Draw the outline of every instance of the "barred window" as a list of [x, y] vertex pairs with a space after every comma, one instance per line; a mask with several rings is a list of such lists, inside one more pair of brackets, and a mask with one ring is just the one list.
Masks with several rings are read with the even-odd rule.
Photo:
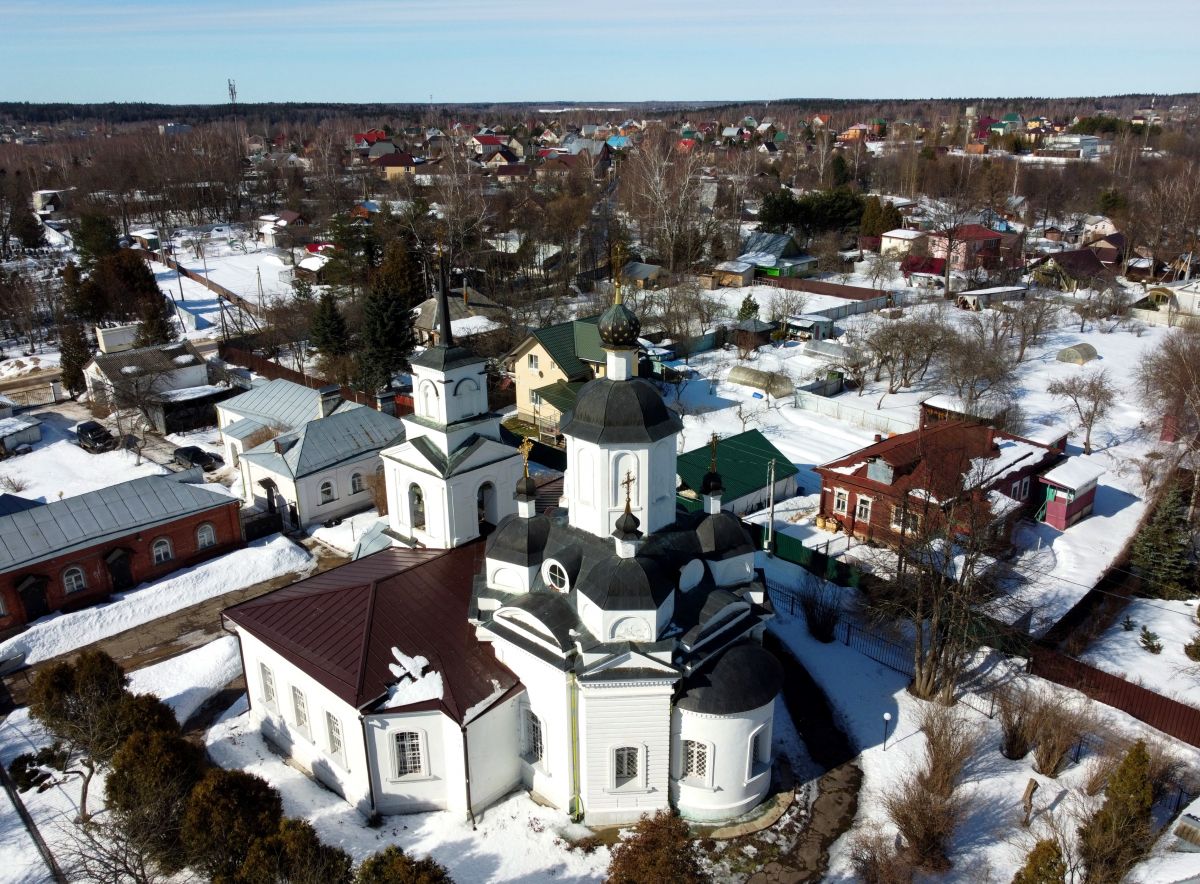
[[525, 760], [532, 764], [542, 761], [544, 751], [542, 725], [537, 715], [531, 709], [525, 708]]
[[297, 727], [307, 734], [308, 730], [308, 715], [306, 699], [302, 691], [293, 685], [292, 690], [292, 695], [294, 715], [294, 720]]
[[216, 541], [214, 528], [212, 524], [208, 523], [203, 523], [197, 528], [196, 537], [197, 549], [202, 550], [214, 546]]
[[620, 747], [615, 750], [614, 768], [615, 776], [615, 784], [619, 787], [637, 779], [639, 774], [639, 749], [635, 747]]
[[707, 745], [698, 741], [683, 740], [683, 778], [687, 779], [706, 780], [707, 776]]
[[86, 588], [86, 580], [85, 575], [82, 569], [76, 566], [67, 569], [63, 574], [62, 578], [65, 591], [69, 594], [80, 591]]
[[326, 717], [327, 730], [329, 749], [330, 755], [342, 762], [343, 759], [343, 740], [340, 722], [338, 718], [331, 713], [327, 712]]
[[264, 702], [273, 708], [276, 703], [276, 692], [274, 679], [272, 671], [264, 664], [260, 664], [260, 672], [262, 683], [262, 691]]
[[419, 732], [401, 732], [395, 734], [394, 740], [396, 771], [398, 777], [417, 775], [423, 773], [422, 757], [421, 736]]

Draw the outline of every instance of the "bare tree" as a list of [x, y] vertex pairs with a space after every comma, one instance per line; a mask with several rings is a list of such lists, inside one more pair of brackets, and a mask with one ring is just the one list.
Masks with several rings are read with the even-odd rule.
[[1062, 309], [1060, 304], [1052, 299], [1029, 293], [1024, 300], [1014, 305], [1013, 327], [1016, 349], [1015, 359], [1019, 362], [1023, 361], [1028, 348], [1041, 343], [1047, 333], [1058, 326]]
[[1138, 369], [1139, 380], [1157, 411], [1164, 430], [1176, 439], [1187, 455], [1193, 475], [1193, 485], [1188, 515], [1189, 521], [1194, 521], [1200, 500], [1200, 326], [1188, 325], [1173, 329], [1164, 338], [1160, 346], [1146, 355]]
[[1116, 391], [1105, 369], [1092, 370], [1064, 379], [1056, 379], [1047, 385], [1047, 392], [1051, 395], [1068, 401], [1076, 411], [1085, 433], [1083, 445], [1083, 453], [1088, 454], [1092, 453], [1091, 442], [1092, 433], [1096, 422], [1104, 417], [1115, 403]]

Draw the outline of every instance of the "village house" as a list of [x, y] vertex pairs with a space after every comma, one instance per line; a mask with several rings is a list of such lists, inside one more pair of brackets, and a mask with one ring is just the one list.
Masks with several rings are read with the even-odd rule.
[[[978, 224], [965, 224], [957, 227], [950, 231], [935, 231], [928, 234], [931, 257], [942, 259], [950, 259], [951, 269], [960, 273], [991, 265], [999, 259], [1002, 237], [1000, 233]], [[949, 246], [952, 239], [953, 249]]]
[[316, 389], [282, 379], [258, 381], [249, 391], [222, 402], [217, 407], [217, 424], [227, 464], [236, 465], [247, 440], [252, 446], [281, 433], [289, 432], [312, 420], [361, 407], [356, 403], [342, 400], [339, 387], [332, 386]]
[[604, 359], [598, 332], [598, 316], [594, 316], [561, 323], [535, 331], [508, 356], [517, 391], [516, 405], [519, 418], [538, 427], [540, 434], [551, 440], [556, 439], [563, 415], [574, 406], [576, 394], [585, 382], [604, 373]]
[[944, 420], [876, 442], [843, 458], [815, 467], [822, 483], [818, 524], [859, 538], [889, 544], [897, 543], [904, 535], [941, 529], [943, 520], [952, 512], [956, 530], [965, 533], [988, 531], [986, 540], [1002, 547], [1009, 544], [1012, 526], [1021, 516], [1032, 516], [1037, 509], [1036, 478], [1062, 458], [1061, 449], [996, 430], [989, 425], [961, 420]]
[[[635, 377], [640, 329], [636, 316], [618, 300], [598, 321], [607, 370], [586, 386], [564, 430], [568, 462], [561, 507], [537, 514], [535, 483], [518, 468], [508, 496], [516, 506], [483, 544], [475, 541], [438, 555], [429, 550], [387, 549], [226, 611], [240, 642], [252, 720], [271, 742], [367, 816], [445, 809], [460, 816], [481, 810], [515, 788], [527, 789], [541, 801], [592, 825], [625, 823], [670, 807], [691, 821], [716, 822], [739, 818], [759, 805], [769, 792], [773, 766], [773, 717], [783, 669], [761, 643], [766, 620], [774, 615], [748, 533], [738, 518], [722, 511], [723, 477], [711, 469], [700, 482], [704, 511], [681, 517], [676, 508], [676, 452], [682, 424], [650, 383]], [[475, 370], [447, 347], [421, 380], [435, 384]]]
[[54, 611], [72, 611], [102, 601], [110, 595], [242, 546], [238, 499], [171, 476], [144, 477], [72, 497], [44, 502], [6, 495], [0, 510], [0, 630], [29, 623]]
[[[465, 285], [461, 288], [452, 290], [448, 303], [453, 332], [457, 338], [464, 339], [496, 329], [504, 322], [507, 314], [506, 308], [469, 285]], [[435, 297], [424, 300], [418, 307], [414, 325], [419, 345], [427, 346], [437, 344], [440, 337], [441, 319], [439, 307], [440, 298]]]
[[400, 180], [415, 173], [420, 165], [410, 153], [398, 151], [371, 160], [371, 165], [379, 171], [380, 177], [389, 182]]
[[94, 409], [109, 410], [115, 406], [141, 406], [151, 395], [206, 386], [208, 382], [208, 365], [189, 340], [175, 343], [97, 354], [84, 366], [83, 373], [89, 399]]
[[819, 262], [815, 257], [807, 255], [791, 235], [782, 233], [778, 234], [760, 231], [749, 234], [742, 243], [741, 252], [736, 261], [750, 264], [756, 268], [756, 275], [777, 278], [797, 277], [815, 271]]
[[880, 249], [881, 255], [899, 260], [905, 257], [925, 239], [927, 235], [924, 231], [899, 228], [884, 232], [881, 236]]
[[1074, 292], [1082, 288], [1103, 288], [1113, 281], [1113, 272], [1103, 264], [1096, 252], [1088, 247], [1074, 250], [1049, 254], [1032, 262], [1029, 267], [1031, 277], [1039, 285], [1065, 292]]
[[716, 439], [708, 445], [680, 454], [677, 461], [677, 473], [679, 478], [678, 505], [689, 513], [702, 510], [704, 477], [715, 469], [720, 471], [723, 483], [722, 510], [741, 516], [767, 506], [772, 495], [777, 502], [795, 496], [797, 492], [797, 467], [756, 428], [742, 433]]

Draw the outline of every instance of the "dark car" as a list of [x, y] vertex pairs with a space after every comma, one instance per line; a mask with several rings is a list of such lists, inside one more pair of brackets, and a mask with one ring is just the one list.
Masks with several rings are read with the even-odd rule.
[[117, 438], [105, 427], [97, 421], [87, 421], [78, 425], [75, 430], [78, 444], [87, 451], [95, 453], [113, 450], [118, 444]]
[[224, 460], [219, 456], [208, 452], [196, 446], [186, 446], [174, 450], [173, 457], [175, 463], [186, 468], [199, 467], [206, 472], [210, 472], [224, 465]]

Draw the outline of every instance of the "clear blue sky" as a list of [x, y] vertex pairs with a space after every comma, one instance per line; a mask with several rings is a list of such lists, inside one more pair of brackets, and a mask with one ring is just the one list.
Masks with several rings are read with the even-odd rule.
[[196, 0], [148, 3], [132, 0], [0, 0], [0, 99], [9, 100], [224, 102], [227, 77], [236, 79], [242, 102], [281, 100], [424, 102], [538, 100], [722, 100], [791, 97], [925, 97], [1066, 95], [1200, 90], [1200, 63], [1190, 45], [1200, 24], [1198, 0], [803, 0], [353, 0], [348, 3], [305, 0]]

